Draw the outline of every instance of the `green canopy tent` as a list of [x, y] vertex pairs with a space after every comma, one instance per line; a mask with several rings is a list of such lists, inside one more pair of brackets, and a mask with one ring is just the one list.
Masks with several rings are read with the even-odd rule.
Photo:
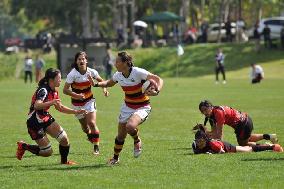
[[[156, 43], [156, 36], [157, 30], [156, 32], [156, 27], [154, 27], [155, 24], [161, 24], [165, 26], [166, 30], [166, 31], [170, 31], [169, 30], [170, 25], [165, 23], [172, 23], [172, 28], [176, 27], [176, 30], [178, 30], [178, 24], [175, 22], [179, 22], [184, 21], [184, 18], [179, 16], [172, 12], [164, 11], [166, 12], [157, 12], [151, 15], [142, 17], [141, 20], [150, 24], [151, 24], [152, 27], [148, 28], [153, 31], [151, 37], [154, 37], [152, 38]], [[179, 41], [178, 36], [177, 37], [177, 41]], [[167, 32], [166, 32], [167, 34], [169, 33]], [[175, 23], [177, 24], [174, 24]]]
[[149, 23], [166, 22], [182, 21], [184, 20], [183, 18], [179, 16], [174, 13], [166, 11], [164, 12], [158, 12], [151, 15], [142, 17], [142, 19], [140, 20], [142, 20]]

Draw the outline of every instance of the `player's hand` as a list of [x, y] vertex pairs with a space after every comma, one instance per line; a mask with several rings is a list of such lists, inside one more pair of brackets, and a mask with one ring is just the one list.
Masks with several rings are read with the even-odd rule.
[[79, 100], [84, 100], [85, 98], [84, 94], [82, 93], [78, 94], [77, 93], [75, 98]]
[[148, 96], [156, 96], [160, 93], [158, 91], [153, 88], [150, 87], [150, 88], [145, 91], [145, 94]]
[[103, 92], [105, 97], [108, 97], [109, 95], [109, 91], [105, 88], [104, 87]]
[[81, 114], [86, 115], [88, 112], [86, 110], [82, 109], [78, 110], [77, 109], [75, 114]]
[[61, 100], [59, 99], [53, 99], [51, 102], [51, 104], [55, 106], [60, 107], [61, 103]]

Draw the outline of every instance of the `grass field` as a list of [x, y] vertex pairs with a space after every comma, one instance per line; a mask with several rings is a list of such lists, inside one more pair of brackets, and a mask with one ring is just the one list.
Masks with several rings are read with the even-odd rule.
[[[190, 54], [180, 59], [181, 76], [192, 76], [188, 78], [165, 78], [164, 88], [158, 97], [151, 98], [153, 110], [149, 119], [141, 125], [141, 135], [143, 142], [143, 154], [137, 159], [132, 158], [133, 141], [129, 136], [121, 153], [121, 164], [113, 167], [106, 166], [106, 162], [112, 155], [118, 115], [123, 96], [121, 89], [117, 86], [110, 89], [111, 97], [104, 98], [100, 89], [93, 89], [97, 100], [97, 122], [101, 132], [101, 153], [100, 157], [94, 157], [91, 152], [92, 147], [81, 130], [79, 123], [72, 115], [63, 115], [51, 108], [51, 113], [67, 132], [71, 143], [70, 159], [80, 163], [75, 166], [65, 166], [59, 164], [58, 142], [50, 138], [54, 151], [53, 156], [47, 158], [37, 157], [27, 152], [21, 162], [15, 159], [16, 141], [22, 139], [29, 143], [33, 142], [28, 135], [25, 122], [32, 94], [36, 88], [35, 84], [24, 84], [22, 80], [4, 79], [0, 80], [0, 135], [1, 139], [0, 148], [0, 188], [162, 188], [276, 188], [284, 188], [284, 153], [265, 152], [244, 154], [202, 155], [192, 155], [191, 143], [193, 139], [192, 126], [199, 122], [203, 122], [203, 118], [198, 109], [199, 100], [208, 99], [218, 105], [229, 105], [242, 111], [248, 112], [254, 122], [254, 133], [277, 133], [281, 145], [284, 145], [284, 55], [279, 51], [265, 51], [259, 55], [251, 53], [236, 57], [232, 55], [240, 51], [244, 52], [248, 50], [242, 45], [235, 48], [223, 46], [229, 57], [226, 58], [228, 84], [215, 85], [211, 66], [206, 65], [206, 60], [213, 56], [216, 46], [208, 44], [209, 55], [199, 61], [205, 47], [196, 46], [197, 52], [190, 46], [184, 49]], [[167, 59], [147, 49], [139, 51], [130, 51], [137, 57], [141, 57], [136, 64], [164, 76], [173, 76], [175, 68], [175, 49], [160, 49], [160, 54], [167, 54]], [[255, 60], [262, 65], [265, 71], [265, 80], [260, 85], [250, 85], [248, 78], [249, 64]], [[236, 140], [232, 129], [225, 126], [225, 140], [236, 145]], [[157, 58], [153, 62], [158, 65], [147, 64], [147, 56], [141, 56], [148, 53]], [[64, 104], [70, 106], [70, 99], [62, 93], [62, 88], [60, 88], [61, 98]], [[15, 69], [10, 67], [4, 67], [8, 70]], [[51, 65], [55, 60], [49, 59]], [[193, 58], [196, 62], [190, 62]], [[162, 73], [163, 69], [167, 70]]]

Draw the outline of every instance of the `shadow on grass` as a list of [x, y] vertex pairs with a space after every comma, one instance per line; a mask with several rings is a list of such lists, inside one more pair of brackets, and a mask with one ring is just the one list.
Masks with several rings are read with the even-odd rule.
[[284, 161], [284, 158], [253, 158], [251, 159], [247, 158], [245, 159], [240, 160], [243, 161]]
[[68, 170], [80, 170], [91, 169], [95, 169], [109, 167], [107, 164], [86, 165], [71, 165], [73, 166], [67, 165], [63, 165], [55, 163], [54, 164], [44, 165], [6, 165], [0, 166], [0, 170], [10, 169], [19, 168], [17, 167], [24, 168], [25, 168], [25, 171], [33, 171], [37, 170], [41, 171], [52, 170], [63, 170], [61, 171]]

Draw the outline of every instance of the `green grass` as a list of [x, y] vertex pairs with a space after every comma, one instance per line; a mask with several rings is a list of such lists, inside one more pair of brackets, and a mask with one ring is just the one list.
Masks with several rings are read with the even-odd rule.
[[[25, 122], [32, 94], [36, 87], [35, 83], [24, 85], [23, 81], [13, 79], [0, 81], [0, 130], [1, 134], [0, 153], [0, 188], [238, 188], [283, 188], [284, 183], [283, 179], [284, 153], [263, 152], [259, 153], [212, 155], [193, 155], [191, 147], [193, 136], [190, 128], [198, 122], [203, 122], [203, 118], [198, 109], [198, 103], [204, 99], [209, 99], [216, 105], [226, 104], [248, 113], [254, 119], [254, 133], [277, 133], [281, 145], [284, 145], [284, 76], [284, 56], [282, 51], [264, 51], [258, 55], [253, 53], [250, 45], [223, 46], [226, 54], [226, 63], [228, 83], [224, 85], [215, 85], [212, 73], [214, 65], [212, 61], [217, 45], [204, 46], [198, 45], [185, 47], [186, 54], [180, 58], [180, 78], [165, 78], [165, 86], [159, 96], [151, 98], [153, 108], [149, 120], [142, 124], [140, 133], [143, 141], [143, 154], [137, 159], [133, 158], [132, 150], [133, 148], [132, 139], [128, 136], [121, 157], [121, 162], [120, 166], [110, 167], [106, 166], [106, 160], [112, 156], [114, 139], [117, 129], [117, 119], [123, 95], [119, 86], [110, 89], [111, 97], [104, 98], [100, 89], [93, 90], [97, 100], [97, 122], [101, 132], [101, 153], [100, 157], [94, 157], [91, 152], [92, 147], [81, 130], [79, 123], [72, 115], [63, 115], [51, 108], [51, 113], [67, 132], [71, 143], [70, 159], [80, 163], [75, 166], [64, 166], [59, 164], [58, 142], [50, 137], [54, 151], [53, 156], [46, 158], [34, 156], [27, 152], [21, 162], [15, 159], [16, 141], [22, 139], [33, 144], [27, 132]], [[161, 49], [145, 49], [131, 51], [135, 58], [136, 64], [162, 76], [175, 76], [176, 53], [174, 48], [163, 48]], [[254, 61], [261, 64], [265, 71], [265, 80], [260, 85], [251, 85], [248, 80], [249, 64]], [[225, 140], [236, 145], [236, 140], [232, 129], [225, 126]], [[62, 86], [59, 93], [64, 104], [70, 106], [70, 99], [62, 93]], [[242, 49], [251, 53], [236, 54], [232, 54]], [[54, 58], [50, 55], [48, 61], [54, 66]]]
[[[117, 87], [111, 88], [111, 94], [110, 98], [105, 98], [100, 90], [95, 89], [98, 110], [97, 117], [98, 125], [101, 131], [101, 153], [100, 157], [94, 157], [91, 153], [92, 146], [87, 142], [86, 137], [81, 130], [79, 124], [73, 116], [60, 114], [52, 109], [51, 113], [67, 132], [71, 142], [71, 150], [69, 158], [80, 164], [76, 166], [63, 166], [59, 164], [58, 144], [56, 140], [51, 139], [55, 154], [49, 158], [36, 157], [27, 152], [21, 162], [14, 157], [16, 147], [15, 142], [21, 139], [32, 143], [25, 126], [26, 114], [35, 85], [24, 85], [22, 81], [17, 80], [5, 81], [0, 82], [0, 107], [1, 152], [0, 159], [0, 176], [1, 188], [121, 188], [254, 188], [282, 188], [284, 183], [284, 173], [282, 169], [284, 165], [284, 155], [271, 152], [244, 154], [208, 155], [193, 155], [191, 149], [191, 143], [194, 138], [190, 128], [197, 122], [202, 122], [203, 118], [198, 110], [198, 102], [204, 98], [212, 100], [216, 104], [224, 104], [229, 105], [249, 113], [253, 119], [256, 133], [278, 133], [280, 144], [284, 145], [284, 107], [283, 95], [284, 91], [284, 78], [273, 79], [266, 79], [262, 84], [253, 86], [248, 83], [246, 79], [230, 79], [226, 85], [215, 85], [212, 79], [204, 78], [195, 79], [182, 78], [178, 79], [165, 79], [165, 88], [158, 97], [152, 97], [153, 110], [150, 118], [141, 127], [141, 136], [143, 140], [143, 155], [139, 158], [134, 160], [132, 153], [132, 139], [128, 137], [121, 155], [121, 162], [120, 166], [110, 167], [106, 166], [107, 159], [111, 157], [113, 148], [114, 138], [116, 134], [117, 117], [122, 99], [121, 89]], [[232, 129], [225, 126], [225, 140], [237, 144]], [[61, 98], [66, 105], [70, 105], [69, 98], [61, 93]], [[235, 73], [228, 73], [229, 77]]]

